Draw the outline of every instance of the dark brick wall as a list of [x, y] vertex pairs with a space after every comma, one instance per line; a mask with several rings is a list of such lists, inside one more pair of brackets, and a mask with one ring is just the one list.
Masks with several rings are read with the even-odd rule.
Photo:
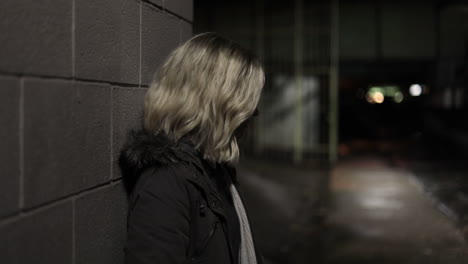
[[123, 263], [123, 248], [126, 232], [126, 215], [127, 201], [116, 159], [129, 130], [141, 125], [143, 99], [154, 72], [170, 51], [192, 35], [193, 7], [192, 0], [104, 0], [100, 1], [82, 0], [1, 0], [0, 5], [0, 95], [0, 221], [0, 264], [45, 263]]

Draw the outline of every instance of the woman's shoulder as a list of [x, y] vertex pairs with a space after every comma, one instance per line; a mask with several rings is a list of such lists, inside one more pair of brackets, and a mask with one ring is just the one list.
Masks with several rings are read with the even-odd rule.
[[188, 165], [198, 156], [198, 151], [191, 145], [183, 141], [172, 141], [167, 136], [160, 134], [156, 135], [143, 130], [137, 131], [130, 131], [127, 141], [120, 153], [119, 162], [123, 178], [129, 183], [127, 189], [132, 193], [137, 184], [145, 186], [151, 184], [153, 189], [172, 188], [180, 188], [185, 179], [192, 174], [192, 169]]
[[160, 195], [164, 194], [169, 195], [180, 195], [186, 192], [187, 184], [190, 177], [195, 171], [185, 164], [179, 163], [168, 163], [170, 164], [148, 167], [142, 172], [135, 186], [135, 192], [143, 191], [155, 195]]

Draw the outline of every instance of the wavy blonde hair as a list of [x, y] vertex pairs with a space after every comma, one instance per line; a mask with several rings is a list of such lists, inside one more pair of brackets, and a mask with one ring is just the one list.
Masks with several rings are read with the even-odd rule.
[[221, 37], [214, 33], [203, 33], [193, 37], [173, 51], [158, 70], [145, 96], [144, 113], [144, 128], [154, 134], [163, 133], [175, 141], [187, 135], [205, 159], [217, 162], [225, 162], [232, 163], [237, 162], [239, 155], [239, 150], [236, 137], [233, 133], [241, 124], [251, 117], [258, 103], [265, 80], [264, 71], [261, 63], [257, 57], [233, 42]]

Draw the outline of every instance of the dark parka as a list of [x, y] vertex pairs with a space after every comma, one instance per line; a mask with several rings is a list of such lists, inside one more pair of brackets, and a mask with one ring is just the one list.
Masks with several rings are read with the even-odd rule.
[[[127, 219], [127, 238], [124, 250], [126, 264], [193, 263], [239, 264], [239, 251], [240, 233], [237, 218], [233, 221], [232, 207], [229, 215], [224, 192], [211, 181], [209, 177], [230, 177], [239, 191], [235, 168], [225, 164], [214, 164], [202, 159], [200, 154], [189, 140], [183, 138], [177, 142], [173, 142], [163, 135], [156, 136], [142, 131], [131, 131], [127, 143], [121, 153], [119, 161], [124, 176], [123, 178], [129, 193], [129, 205]], [[262, 264], [262, 257], [256, 248], [257, 263]], [[208, 175], [212, 168], [217, 166], [217, 175]]]

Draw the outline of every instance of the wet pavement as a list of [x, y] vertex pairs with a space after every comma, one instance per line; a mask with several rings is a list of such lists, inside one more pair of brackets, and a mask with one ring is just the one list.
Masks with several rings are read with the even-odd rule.
[[453, 160], [421, 161], [409, 161], [407, 160], [402, 162], [398, 161], [399, 166], [406, 168], [412, 172], [427, 196], [435, 203], [439, 210], [452, 219], [463, 233], [466, 241], [468, 238], [468, 164], [464, 161], [459, 161]]
[[340, 163], [332, 172], [330, 181], [331, 205], [326, 224], [327, 234], [325, 238], [325, 254], [324, 263], [334, 264], [343, 263], [398, 263], [403, 264], [430, 263], [459, 264], [468, 263], [467, 245], [461, 233], [452, 220], [441, 212], [430, 199], [426, 197], [420, 182], [408, 171], [390, 166], [383, 160], [367, 158], [361, 158]]
[[428, 263], [461, 264], [468, 263], [468, 255], [467, 244], [452, 218], [445, 216], [432, 198], [428, 197], [420, 178], [408, 169], [399, 168], [384, 159], [372, 158], [355, 158], [340, 162], [332, 171], [318, 169], [314, 166], [298, 168], [289, 165], [274, 163], [243, 163], [238, 171], [242, 189], [246, 200], [250, 218], [254, 225], [255, 234], [264, 254], [267, 264], [293, 264], [312, 263], [335, 264], [373, 263], [378, 264], [424, 264]]

